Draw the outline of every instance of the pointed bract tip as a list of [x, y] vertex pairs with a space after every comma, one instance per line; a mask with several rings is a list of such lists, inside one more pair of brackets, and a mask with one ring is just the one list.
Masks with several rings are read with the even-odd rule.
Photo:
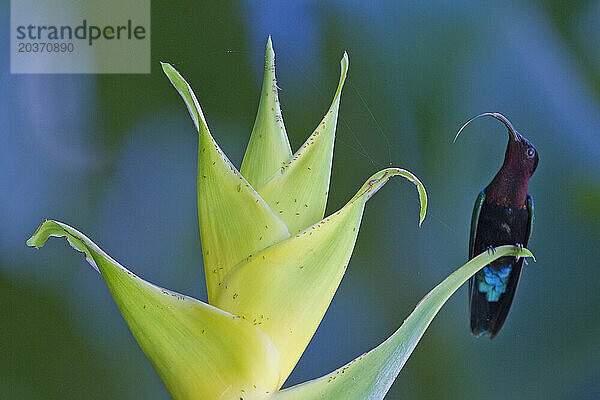
[[348, 54], [345, 50], [341, 60], [340, 61], [341, 66], [346, 69], [348, 68], [349, 60]]
[[265, 57], [265, 68], [269, 68], [274, 67], [275, 59], [275, 54], [272, 42], [271, 37], [269, 34], [268, 39], [266, 46]]
[[37, 241], [37, 237], [38, 233], [42, 228], [49, 220], [48, 219], [44, 219], [44, 221], [40, 224], [36, 230], [26, 242], [26, 246], [38, 249], [42, 246], [38, 245]]
[[474, 120], [484, 116], [490, 116], [500, 121], [507, 127], [510, 137], [517, 142], [520, 142], [520, 137], [509, 120], [506, 117], [499, 113], [493, 112], [486, 112], [475, 116], [471, 118], [466, 122], [462, 126], [459, 130], [454, 138], [453, 142], [454, 144], [460, 134], [466, 126]]
[[419, 228], [421, 227], [426, 217], [426, 207], [425, 210], [424, 208], [420, 214], [419, 221], [419, 225], [418, 223]]
[[162, 62], [162, 61], [160, 62], [163, 72], [167, 73], [170, 70], [174, 70], [174, 69], [171, 64], [167, 62]]
[[534, 254], [528, 251], [529, 253], [530, 254], [525, 256], [525, 257], [529, 257], [533, 259], [534, 262], [537, 262], [535, 256], [533, 255]]

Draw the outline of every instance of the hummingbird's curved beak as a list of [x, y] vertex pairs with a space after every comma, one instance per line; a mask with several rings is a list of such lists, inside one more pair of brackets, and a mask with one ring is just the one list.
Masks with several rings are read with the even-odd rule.
[[511, 123], [506, 117], [499, 113], [491, 112], [487, 112], [478, 115], [471, 118], [460, 128], [453, 141], [454, 144], [459, 135], [466, 126], [471, 122], [476, 119], [480, 117], [486, 116], [490, 116], [500, 121], [508, 128], [508, 132], [510, 136], [515, 142], [519, 142], [521, 140], [519, 135]]

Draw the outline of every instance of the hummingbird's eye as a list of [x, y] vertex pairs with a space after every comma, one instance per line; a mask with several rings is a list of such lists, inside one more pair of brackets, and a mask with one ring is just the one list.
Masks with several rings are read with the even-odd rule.
[[533, 158], [535, 154], [535, 150], [533, 148], [529, 148], [527, 151], [527, 155], [529, 158]]

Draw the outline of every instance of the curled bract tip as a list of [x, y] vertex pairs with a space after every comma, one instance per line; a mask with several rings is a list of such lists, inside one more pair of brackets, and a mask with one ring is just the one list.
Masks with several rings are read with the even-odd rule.
[[427, 202], [427, 194], [424, 186], [416, 176], [407, 170], [399, 168], [387, 168], [372, 175], [355, 196], [354, 198], [356, 198], [366, 194], [367, 198], [368, 199], [374, 195], [392, 176], [402, 176], [411, 182], [416, 186], [418, 192], [420, 205], [419, 222], [419, 226], [421, 226], [426, 216]]

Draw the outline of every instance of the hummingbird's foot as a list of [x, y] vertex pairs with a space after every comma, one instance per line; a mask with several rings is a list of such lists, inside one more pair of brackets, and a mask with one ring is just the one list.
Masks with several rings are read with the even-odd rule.
[[486, 250], [489, 255], [491, 255], [495, 254], [495, 247], [491, 245], [487, 247]]
[[[525, 247], [522, 244], [518, 243], [515, 244], [515, 245], [518, 249], [520, 251]], [[517, 262], [523, 257], [521, 256], [517, 256], [516, 259]]]

